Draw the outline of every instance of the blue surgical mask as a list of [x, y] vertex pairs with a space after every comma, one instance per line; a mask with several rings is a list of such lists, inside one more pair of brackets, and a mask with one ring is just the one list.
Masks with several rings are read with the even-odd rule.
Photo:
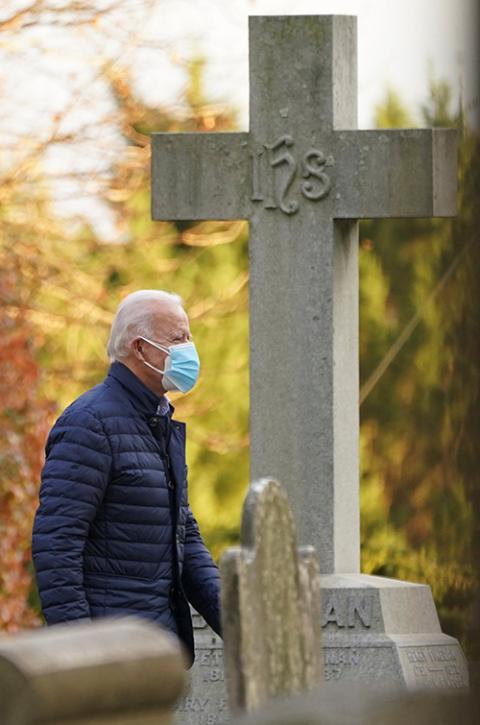
[[173, 390], [177, 390], [185, 393], [191, 390], [197, 382], [200, 368], [200, 361], [194, 342], [189, 342], [172, 345], [167, 348], [158, 343], [142, 337], [142, 339], [156, 348], [168, 353], [165, 363], [165, 368], [163, 371], [157, 368], [145, 360], [143, 360], [144, 364], [163, 376], [162, 385], [166, 391]]

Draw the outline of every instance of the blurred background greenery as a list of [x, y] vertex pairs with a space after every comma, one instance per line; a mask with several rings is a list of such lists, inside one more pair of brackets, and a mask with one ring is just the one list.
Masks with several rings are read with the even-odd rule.
[[[108, 367], [105, 346], [114, 310], [125, 295], [141, 287], [172, 290], [183, 296], [202, 361], [201, 381], [189, 396], [173, 396], [177, 418], [187, 422], [191, 504], [214, 557], [238, 540], [241, 506], [249, 482], [248, 279], [248, 226], [247, 222], [157, 223], [150, 222], [149, 134], [153, 131], [219, 131], [236, 129], [238, 120], [230, 108], [209, 102], [202, 89], [203, 59], [195, 57], [188, 66], [187, 113], [149, 106], [136, 91], [128, 66], [105, 63], [100, 72], [115, 110], [110, 119], [123, 139], [123, 151], [112, 161], [106, 181], [97, 193], [113, 214], [122, 240], [106, 243], [91, 224], [73, 224], [56, 213], [45, 161], [50, 146], [70, 142], [56, 131], [43, 142], [3, 164], [0, 197], [0, 327], [0, 384], [2, 391], [0, 438], [0, 626], [10, 631], [40, 623], [30, 560], [30, 530], [36, 504], [45, 435], [57, 413], [80, 393], [103, 378]], [[456, 126], [460, 135], [459, 214], [455, 220], [385, 220], [363, 222], [360, 227], [361, 497], [362, 567], [364, 572], [428, 583], [432, 588], [444, 631], [458, 637], [471, 654], [479, 642], [471, 635], [479, 544], [480, 321], [478, 219], [480, 176], [479, 136], [467, 126], [461, 110], [454, 109], [448, 84], [434, 79], [422, 109], [408, 109], [392, 88], [376, 110], [377, 127], [406, 127], [417, 125], [419, 111], [426, 126]]]

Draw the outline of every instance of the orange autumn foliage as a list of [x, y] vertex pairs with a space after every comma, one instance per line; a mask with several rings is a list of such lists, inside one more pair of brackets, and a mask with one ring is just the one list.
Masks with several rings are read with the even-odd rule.
[[40, 370], [33, 353], [32, 330], [22, 306], [18, 306], [19, 288], [19, 275], [12, 269], [4, 270], [0, 277], [0, 394], [1, 398], [0, 419], [0, 628], [12, 633], [26, 627], [38, 626], [41, 622], [37, 612], [31, 603], [32, 583], [31, 552], [31, 531], [34, 513], [37, 505], [40, 473], [43, 462], [44, 443], [51, 420], [52, 407], [38, 392]]

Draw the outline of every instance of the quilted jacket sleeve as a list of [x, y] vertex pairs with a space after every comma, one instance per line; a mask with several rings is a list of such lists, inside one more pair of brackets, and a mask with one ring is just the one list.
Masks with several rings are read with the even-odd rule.
[[40, 493], [40, 503], [35, 517], [32, 542], [32, 552], [43, 613], [47, 624], [51, 624], [90, 617], [90, 612], [83, 585], [83, 552], [89, 528], [101, 503], [109, 478], [112, 456], [101, 422], [90, 411], [66, 411], [59, 419], [52, 430], [48, 439]]
[[201, 614], [209, 625], [217, 634], [221, 635], [220, 608], [220, 578], [219, 571], [202, 539], [197, 522], [189, 507], [186, 523], [186, 532], [182, 581], [183, 586], [188, 599], [196, 610]]

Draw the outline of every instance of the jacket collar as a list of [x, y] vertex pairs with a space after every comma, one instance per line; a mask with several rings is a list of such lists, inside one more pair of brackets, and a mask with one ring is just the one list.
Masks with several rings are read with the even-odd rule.
[[[152, 391], [126, 366], [122, 362], [114, 361], [110, 368], [106, 379], [106, 383], [115, 381], [121, 385], [137, 410], [147, 415], [155, 415], [161, 397]], [[169, 402], [170, 408], [170, 414], [174, 413], [174, 408]]]

